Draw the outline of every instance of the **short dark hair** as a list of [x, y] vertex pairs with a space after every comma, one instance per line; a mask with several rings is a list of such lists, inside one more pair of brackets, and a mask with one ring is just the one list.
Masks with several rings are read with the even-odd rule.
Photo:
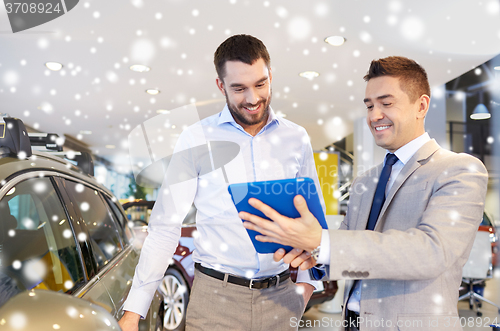
[[262, 41], [250, 35], [241, 34], [232, 36], [225, 40], [217, 49], [214, 55], [214, 62], [218, 77], [222, 80], [226, 74], [225, 69], [225, 63], [228, 61], [239, 61], [251, 65], [257, 60], [262, 58], [269, 69], [270, 67], [270, 56], [265, 46]]
[[427, 74], [424, 68], [415, 61], [402, 56], [389, 56], [391, 57], [382, 58], [371, 62], [368, 72], [364, 77], [365, 82], [373, 78], [384, 76], [390, 76], [399, 78], [400, 88], [408, 95], [411, 102], [415, 102], [418, 98], [424, 94], [431, 96], [431, 93], [429, 84]]

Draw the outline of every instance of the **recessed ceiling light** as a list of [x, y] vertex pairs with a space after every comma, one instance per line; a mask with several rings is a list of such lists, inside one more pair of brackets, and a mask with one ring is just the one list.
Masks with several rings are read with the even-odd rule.
[[80, 134], [84, 134], [88, 135], [92, 134], [92, 131], [86, 130], [82, 130], [81, 129]]
[[299, 73], [299, 77], [300, 76], [304, 78], [308, 78], [306, 79], [312, 80], [314, 78], [318, 77], [320, 74], [318, 72], [312, 71], [307, 71]]
[[62, 69], [63, 65], [61, 63], [53, 62], [46, 62], [45, 65], [47, 68], [53, 71], [58, 71]]
[[494, 70], [499, 70], [500, 72], [500, 66], [496, 66], [495, 65]]
[[146, 72], [150, 71], [150, 68], [144, 65], [134, 64], [136, 65], [129, 66], [130, 70], [137, 72]]
[[162, 114], [168, 114], [171, 112], [168, 110], [160, 109], [156, 111], [157, 113]]
[[147, 93], [151, 95], [156, 95], [160, 93], [160, 90], [156, 89], [147, 89], [146, 92]]
[[106, 148], [110, 149], [114, 149], [115, 147], [115, 145], [105, 145]]
[[335, 46], [340, 46], [344, 44], [346, 40], [344, 37], [340, 36], [332, 36], [325, 38], [324, 41], [329, 44]]

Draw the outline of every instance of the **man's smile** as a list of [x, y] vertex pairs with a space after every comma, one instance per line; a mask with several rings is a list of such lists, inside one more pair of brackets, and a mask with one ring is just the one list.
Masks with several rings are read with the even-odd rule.
[[391, 127], [391, 125], [379, 125], [381, 126], [376, 126], [374, 127], [375, 131], [382, 131], [387, 129]]
[[259, 104], [259, 105], [252, 107], [247, 107], [243, 106], [243, 107], [247, 112], [251, 114], [255, 114], [258, 113], [261, 107], [262, 103]]

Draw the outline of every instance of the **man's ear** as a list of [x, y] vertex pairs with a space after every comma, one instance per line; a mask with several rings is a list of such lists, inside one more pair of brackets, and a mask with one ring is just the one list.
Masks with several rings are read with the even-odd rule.
[[270, 66], [268, 70], [269, 70], [269, 82], [272, 83], [272, 70]]
[[430, 98], [428, 95], [424, 94], [419, 98], [419, 107], [417, 113], [417, 118], [420, 119], [424, 119], [428, 111], [430, 104]]
[[216, 84], [218, 88], [225, 97], [225, 93], [224, 84], [223, 80], [218, 77], [216, 79]]

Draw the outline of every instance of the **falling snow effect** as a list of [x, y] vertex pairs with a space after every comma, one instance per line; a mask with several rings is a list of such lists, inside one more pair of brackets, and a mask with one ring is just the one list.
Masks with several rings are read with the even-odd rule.
[[134, 42], [131, 47], [131, 58], [136, 61], [143, 63], [147, 63], [152, 60], [155, 56], [156, 50], [154, 43], [149, 40], [142, 39]]
[[400, 31], [403, 37], [410, 41], [414, 41], [419, 40], [423, 36], [425, 29], [425, 25], [422, 19], [421, 19], [417, 17], [409, 17], [404, 20], [401, 24], [401, 31]]
[[301, 40], [306, 39], [310, 35], [312, 28], [311, 24], [309, 20], [303, 17], [295, 17], [290, 20], [287, 26], [287, 31], [291, 39]]

